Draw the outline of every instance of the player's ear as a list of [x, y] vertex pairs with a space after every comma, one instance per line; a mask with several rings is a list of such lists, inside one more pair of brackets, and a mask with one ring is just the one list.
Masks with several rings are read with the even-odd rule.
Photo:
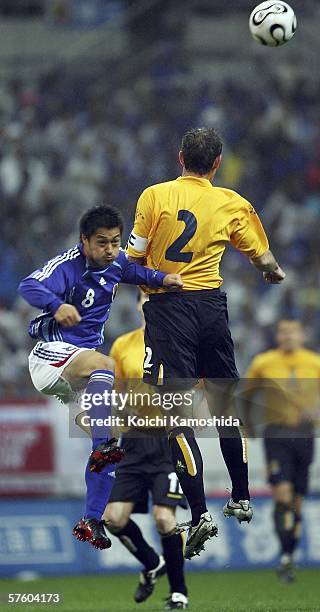
[[214, 162], [213, 167], [216, 171], [220, 166], [222, 158], [222, 154], [221, 154], [217, 156]]
[[80, 235], [80, 239], [84, 247], [87, 247], [89, 242], [88, 237], [86, 237], [83, 233], [81, 234]]
[[180, 149], [179, 154], [179, 162], [182, 167], [184, 167], [185, 163], [184, 165], [184, 158], [183, 153]]

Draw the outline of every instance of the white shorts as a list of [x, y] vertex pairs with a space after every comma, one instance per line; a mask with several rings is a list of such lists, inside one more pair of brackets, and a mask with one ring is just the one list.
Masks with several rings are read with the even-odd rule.
[[64, 370], [73, 360], [81, 352], [95, 349], [79, 348], [74, 345], [60, 341], [44, 342], [40, 341], [34, 347], [29, 356], [29, 370], [32, 381], [36, 389], [48, 395], [53, 395], [58, 397], [63, 401], [67, 401], [72, 398], [74, 391], [66, 380], [62, 376]]

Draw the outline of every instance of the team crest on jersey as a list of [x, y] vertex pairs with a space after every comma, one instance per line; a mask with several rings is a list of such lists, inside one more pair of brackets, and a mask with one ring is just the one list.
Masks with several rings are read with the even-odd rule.
[[139, 219], [140, 217], [143, 221], [145, 218], [143, 214], [140, 210], [137, 210], [135, 217], [135, 221]]

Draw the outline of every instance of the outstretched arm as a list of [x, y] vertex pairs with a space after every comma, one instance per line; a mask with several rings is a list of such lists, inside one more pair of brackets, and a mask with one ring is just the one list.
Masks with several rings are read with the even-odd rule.
[[134, 262], [127, 260], [127, 264], [122, 277], [122, 282], [129, 284], [140, 285], [156, 288], [164, 287], [173, 290], [178, 290], [183, 288], [183, 283], [180, 274], [165, 274], [157, 270], [151, 269]]
[[263, 272], [264, 279], [268, 282], [274, 284], [278, 284], [282, 282], [286, 275], [277, 262], [269, 248], [268, 240], [261, 222], [257, 214], [251, 204], [238, 195], [241, 206], [239, 216], [230, 237], [232, 245], [239, 250], [249, 258], [251, 262], [259, 271]]

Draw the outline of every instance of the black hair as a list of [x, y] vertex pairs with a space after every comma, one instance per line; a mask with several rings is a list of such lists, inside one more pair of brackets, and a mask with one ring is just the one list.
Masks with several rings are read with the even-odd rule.
[[181, 149], [183, 154], [185, 169], [201, 175], [208, 174], [212, 168], [215, 159], [221, 154], [222, 148], [222, 141], [219, 135], [214, 128], [203, 128], [190, 129], [184, 136], [183, 135]]
[[113, 207], [105, 205], [99, 205], [91, 208], [85, 212], [81, 218], [79, 227], [81, 236], [82, 234], [88, 239], [95, 233], [98, 228], [104, 228], [108, 229], [119, 228], [121, 235], [123, 232], [123, 219], [119, 210]]

